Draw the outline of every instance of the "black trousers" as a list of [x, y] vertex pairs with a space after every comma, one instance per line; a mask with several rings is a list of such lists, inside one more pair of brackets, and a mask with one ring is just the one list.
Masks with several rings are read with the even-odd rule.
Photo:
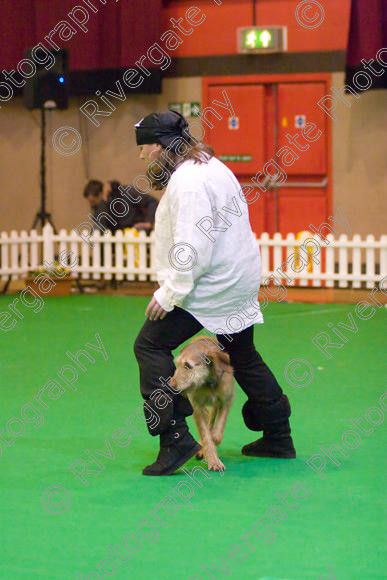
[[[136, 339], [134, 346], [134, 351], [139, 367], [141, 393], [146, 402], [144, 411], [150, 435], [157, 435], [168, 429], [170, 421], [191, 415], [193, 410], [189, 400], [181, 394], [174, 394], [165, 383], [173, 376], [176, 369], [172, 351], [204, 328], [190, 313], [176, 306], [165, 318], [152, 321], [147, 318]], [[242, 411], [246, 426], [255, 431], [264, 430], [265, 426], [287, 418], [290, 414], [289, 403], [275, 377], [256, 350], [253, 342], [254, 324], [240, 332], [227, 335], [215, 335], [230, 356], [230, 362], [234, 369], [234, 375], [237, 382], [246, 394], [248, 399]], [[152, 411], [159, 416], [160, 421], [152, 421], [151, 417]], [[208, 331], [207, 336], [213, 336]], [[160, 394], [155, 397], [156, 391]]]

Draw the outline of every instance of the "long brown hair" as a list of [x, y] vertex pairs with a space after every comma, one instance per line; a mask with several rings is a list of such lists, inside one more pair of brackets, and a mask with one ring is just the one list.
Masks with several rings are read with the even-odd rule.
[[181, 151], [178, 154], [169, 149], [163, 147], [153, 162], [148, 166], [147, 175], [152, 184], [152, 188], [156, 190], [161, 190], [167, 185], [174, 170], [177, 166], [182, 156], [184, 161], [189, 160], [194, 160], [194, 163], [207, 163], [215, 154], [214, 150], [208, 145], [200, 141], [191, 138], [183, 139], [184, 143], [182, 144], [186, 150], [185, 152]]

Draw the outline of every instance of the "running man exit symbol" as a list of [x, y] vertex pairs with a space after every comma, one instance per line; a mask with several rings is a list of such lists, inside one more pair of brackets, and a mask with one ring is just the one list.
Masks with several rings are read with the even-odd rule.
[[253, 30], [246, 35], [246, 40], [245, 42], [246, 46], [250, 47], [251, 48], [255, 48], [257, 40], [257, 35], [255, 31]]
[[268, 30], [264, 30], [261, 34], [260, 36], [260, 40], [262, 44], [263, 47], [266, 48], [270, 46], [270, 43], [272, 39], [272, 37], [269, 31]]
[[258, 27], [254, 26], [249, 28], [243, 27], [237, 29], [238, 53], [259, 53], [282, 52], [287, 50], [287, 27], [275, 26], [264, 26]]
[[192, 103], [191, 104], [191, 117], [199, 116], [200, 112], [200, 103], [198, 102], [194, 102]]

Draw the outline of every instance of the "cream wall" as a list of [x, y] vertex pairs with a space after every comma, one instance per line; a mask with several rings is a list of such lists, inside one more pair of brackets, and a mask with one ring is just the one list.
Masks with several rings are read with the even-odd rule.
[[[130, 183], [136, 176], [144, 173], [144, 163], [138, 159], [138, 150], [136, 146], [133, 125], [152, 111], [166, 109], [169, 102], [187, 100], [201, 102], [201, 79], [188, 78], [176, 81], [168, 79], [163, 81], [163, 93], [159, 95], [142, 95], [128, 96], [126, 102], [120, 103], [110, 117], [97, 117], [102, 125], [95, 127], [78, 109], [87, 99], [72, 99], [68, 110], [48, 112], [47, 117], [47, 211], [51, 213], [56, 227], [70, 229], [76, 227], [87, 218], [89, 207], [82, 195], [83, 187], [90, 178], [105, 180], [117, 179], [123, 183]], [[40, 111], [29, 112], [24, 108], [20, 99], [14, 99], [0, 110], [0, 231], [29, 229], [40, 204]], [[59, 154], [53, 147], [52, 137], [56, 130], [65, 126], [73, 127], [81, 134], [83, 143], [80, 152], [68, 157]], [[64, 142], [70, 142], [69, 136]]]
[[[337, 215], [337, 206], [343, 207], [352, 232], [363, 235], [372, 234], [379, 236], [387, 233], [386, 215], [387, 185], [386, 159], [387, 147], [387, 90], [373, 90], [360, 93], [359, 99], [352, 95], [346, 96], [352, 107], [347, 107], [344, 102], [339, 103], [335, 112], [337, 120], [333, 122], [333, 205], [334, 215]], [[338, 73], [333, 75], [333, 86], [339, 91], [345, 84], [344, 74]]]
[[[124, 183], [130, 183], [136, 175], [144, 173], [144, 165], [138, 158], [133, 129], [134, 123], [153, 110], [165, 109], [170, 101], [201, 101], [201, 79], [197, 77], [163, 80], [163, 95], [140, 95], [127, 97], [127, 101], [119, 104], [110, 117], [100, 117], [101, 127], [96, 127], [80, 113], [79, 107], [86, 99], [72, 100], [69, 110], [48, 113], [47, 130], [47, 209], [52, 213], [56, 227], [70, 229], [85, 221], [89, 206], [82, 196], [82, 189], [89, 178], [107, 180], [115, 178]], [[349, 97], [353, 106], [347, 108], [343, 102], [336, 109], [337, 120], [333, 124], [333, 189], [334, 215], [337, 215], [337, 206], [343, 207], [353, 233], [379, 235], [386, 233], [385, 218], [387, 182], [385, 168], [386, 91], [379, 90], [362, 93], [360, 99]], [[14, 99], [0, 110], [0, 231], [29, 229], [39, 205], [40, 185], [40, 120], [38, 111], [30, 112], [23, 108], [21, 99]], [[75, 156], [65, 157], [56, 152], [52, 145], [51, 138], [57, 128], [70, 125], [81, 133], [83, 141], [82, 149]], [[339, 89], [344, 85], [344, 74], [333, 74], [334, 86]]]

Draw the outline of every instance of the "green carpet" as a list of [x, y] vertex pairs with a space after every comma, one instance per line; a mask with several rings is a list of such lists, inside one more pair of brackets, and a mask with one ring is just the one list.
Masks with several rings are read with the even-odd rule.
[[[291, 419], [297, 460], [250, 459], [240, 455], [240, 446], [257, 438], [244, 425], [240, 412], [245, 398], [239, 386], [219, 454], [228, 469], [223, 473], [196, 473], [198, 485], [181, 470], [172, 477], [153, 478], [141, 476], [141, 469], [155, 458], [158, 441], [148, 435], [145, 424], [136, 417], [132, 419], [133, 439], [121, 448], [112, 439], [113, 432], [123, 441], [124, 431], [117, 432], [142, 403], [138, 386], [138, 369], [133, 353], [133, 343], [142, 324], [148, 297], [73, 296], [64, 298], [46, 298], [44, 308], [36, 313], [22, 304], [20, 311], [24, 316], [10, 332], [0, 331], [1, 389], [0, 426], [2, 439], [0, 461], [1, 541], [0, 578], [8, 580], [46, 580], [88, 578], [187, 580], [232, 578], [250, 580], [376, 580], [385, 578], [383, 563], [385, 424], [370, 427], [365, 420], [362, 428], [374, 430], [368, 435], [360, 433], [361, 443], [348, 436], [348, 448], [343, 447], [342, 434], [353, 428], [349, 419], [362, 419], [371, 406], [381, 409], [379, 400], [384, 391], [383, 336], [384, 308], [379, 308], [370, 320], [358, 320], [354, 305], [269, 304], [265, 311], [265, 324], [255, 326], [255, 343], [291, 401], [293, 412]], [[88, 343], [98, 346], [98, 334], [109, 358], [105, 361], [102, 350], [87, 349], [96, 362], [80, 359], [88, 370], [80, 374], [73, 390], [56, 376], [64, 365], [73, 365], [66, 351], [74, 354]], [[330, 331], [327, 323], [349, 323], [348, 312], [352, 313], [359, 331], [341, 330], [348, 340], [341, 349], [330, 349], [330, 360], [311, 342], [318, 333]], [[288, 385], [284, 377], [285, 364], [294, 358], [306, 359], [313, 367], [314, 377], [308, 386], [301, 388]], [[100, 470], [84, 452], [98, 449], [107, 455], [93, 455], [105, 468], [98, 473], [87, 475], [87, 487], [68, 468], [78, 459], [87, 460], [88, 470]], [[305, 463], [315, 453], [326, 459], [323, 479]], [[340, 443], [349, 457], [336, 453], [337, 466], [319, 449]], [[12, 443], [4, 430], [11, 418], [19, 419], [8, 424], [13, 432], [26, 431]], [[0, 312], [7, 312], [13, 296], [0, 296]], [[42, 495], [51, 485], [66, 489], [54, 496]], [[206, 465], [193, 459], [184, 466], [189, 470]], [[52, 391], [41, 394], [42, 405], [33, 398], [45, 386]], [[380, 413], [370, 411], [370, 420], [377, 424]], [[37, 408], [44, 417], [33, 419]], [[21, 421], [21, 407], [27, 419]]]

